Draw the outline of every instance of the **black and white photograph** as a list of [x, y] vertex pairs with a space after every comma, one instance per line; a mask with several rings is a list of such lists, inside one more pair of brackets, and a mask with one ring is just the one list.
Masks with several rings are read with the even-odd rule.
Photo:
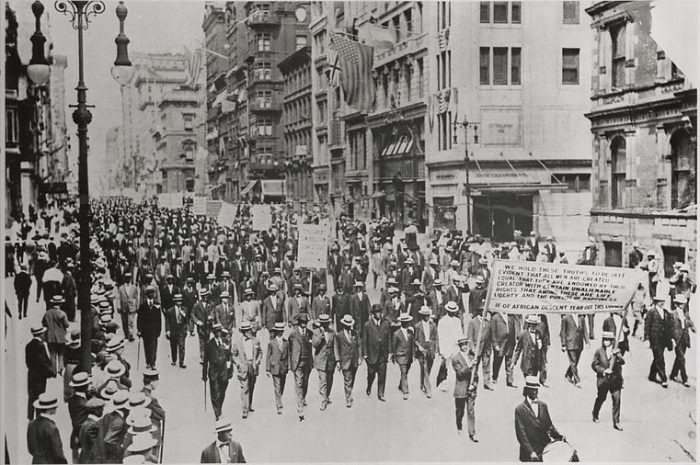
[[4, 273], [0, 342], [0, 442], [5, 464], [598, 462], [693, 463], [697, 461], [698, 310], [697, 277], [697, 73], [700, 3], [693, 0], [353, 1], [55, 0], [0, 0], [5, 60], [0, 72], [5, 94], [1, 135], [3, 178], [0, 274]]

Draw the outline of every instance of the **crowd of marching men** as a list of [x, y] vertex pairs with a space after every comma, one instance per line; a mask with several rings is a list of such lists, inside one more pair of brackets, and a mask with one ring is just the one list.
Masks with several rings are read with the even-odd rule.
[[[272, 380], [277, 413], [282, 413], [286, 375], [293, 373], [298, 420], [304, 421], [309, 377], [313, 368], [318, 372], [322, 411], [329, 407], [334, 371], [341, 371], [347, 408], [353, 406], [353, 389], [358, 366], [367, 363], [367, 396], [377, 378], [377, 398], [384, 402], [387, 362], [399, 365], [402, 398], [409, 399], [408, 372], [414, 363], [419, 364], [421, 393], [432, 397], [430, 375], [434, 361], [440, 364], [437, 384], [444, 390], [454, 381], [456, 425], [460, 433], [466, 408], [469, 439], [477, 442], [473, 409], [481, 370], [483, 387], [490, 391], [504, 366], [507, 386], [515, 387], [512, 373], [518, 362], [530, 389], [547, 385], [547, 351], [552, 342], [546, 315], [511, 315], [484, 310], [492, 258], [567, 263], [550, 236], [541, 243], [533, 234], [525, 238], [516, 231], [515, 241], [492, 249], [479, 236], [463, 236], [458, 232], [442, 234], [421, 251], [411, 228], [394, 248], [394, 227], [386, 218], [366, 224], [340, 218], [335, 225], [336, 236], [329, 249], [327, 269], [309, 270], [297, 267], [296, 222], [324, 222], [316, 212], [301, 218], [279, 209], [273, 212], [273, 229], [253, 232], [245, 205], [231, 226], [220, 227], [214, 219], [195, 216], [189, 209], [164, 210], [151, 203], [136, 205], [125, 199], [92, 202], [91, 313], [93, 366], [89, 375], [81, 365], [81, 334], [68, 330], [76, 312], [78, 247], [75, 208], [69, 204], [44, 210], [17, 229], [25, 244], [11, 252], [19, 319], [26, 316], [31, 277], [36, 276], [38, 301], [42, 289], [47, 309], [42, 326], [33, 328], [26, 354], [29, 373], [28, 445], [35, 460], [59, 463], [65, 460], [56, 444], [57, 429], [46, 423], [59, 404], [46, 390], [46, 379], [61, 374], [73, 428], [70, 445], [76, 463], [120, 463], [124, 461], [160, 461], [165, 415], [153, 393], [158, 383], [157, 345], [164, 333], [171, 350], [171, 363], [185, 369], [185, 348], [188, 336], [197, 340], [203, 380], [207, 384], [217, 425], [217, 445], [226, 444], [225, 453], [243, 461], [241, 446], [232, 441], [230, 423], [221, 415], [227, 387], [234, 374], [240, 384], [242, 418], [253, 412], [253, 394], [261, 365]], [[649, 377], [667, 386], [662, 350], [677, 351], [671, 377], [687, 385], [684, 357], [692, 327], [687, 302], [695, 288], [683, 263], [671, 279], [671, 311], [663, 308], [668, 296], [648, 294], [659, 280], [659, 266], [652, 253], [632, 263], [650, 274], [633, 301], [634, 329], [644, 320], [644, 337], [649, 339], [654, 357]], [[593, 420], [608, 392], [613, 395], [613, 426], [619, 430], [619, 392], [622, 382], [621, 370], [629, 329], [625, 315], [611, 313], [604, 322], [603, 345], [593, 367], [599, 380]], [[579, 387], [578, 363], [584, 343], [594, 338], [592, 315], [564, 315], [559, 339], [570, 361], [565, 377]], [[131, 365], [123, 356], [124, 345], [138, 338], [144, 355], [143, 392], [131, 392]], [[529, 438], [542, 446], [534, 447], [519, 435], [521, 459], [542, 454], [543, 438]], [[596, 264], [595, 245], [592, 240], [576, 263]], [[380, 302], [371, 303], [365, 287], [382, 284]], [[333, 282], [334, 295], [327, 295], [326, 282]]]

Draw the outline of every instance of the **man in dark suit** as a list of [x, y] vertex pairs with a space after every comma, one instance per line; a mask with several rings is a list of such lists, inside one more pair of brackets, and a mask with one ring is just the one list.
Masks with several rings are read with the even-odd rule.
[[622, 371], [622, 365], [625, 363], [619, 348], [614, 347], [614, 342], [616, 337], [616, 333], [609, 331], [603, 331], [602, 338], [602, 347], [596, 350], [593, 358], [592, 367], [597, 376], [597, 396], [595, 400], [592, 414], [593, 420], [596, 424], [599, 420], [599, 413], [609, 391], [611, 396], [613, 405], [612, 407], [613, 427], [617, 430], [622, 431], [620, 424], [620, 395], [623, 384]]
[[437, 327], [435, 323], [430, 320], [431, 314], [431, 310], [429, 306], [424, 306], [417, 312], [421, 319], [414, 327], [416, 356], [419, 362], [420, 368], [421, 391], [429, 398], [431, 398], [431, 386], [429, 378], [437, 349], [438, 342]]
[[165, 284], [160, 288], [161, 304], [161, 308], [164, 313], [169, 309], [172, 308], [174, 303], [173, 299], [173, 295], [181, 293], [179, 288], [175, 286], [174, 281], [174, 277], [172, 274], [168, 274], [165, 278]]
[[[611, 332], [616, 335], [620, 335], [620, 339], [617, 346], [619, 348], [622, 356], [629, 351], [629, 346], [628, 335], [630, 331], [628, 321], [621, 315], [622, 311], [617, 313], [613, 312], [603, 322], [603, 331]], [[620, 326], [622, 327], [620, 332]]]
[[272, 282], [268, 289], [268, 295], [263, 302], [262, 311], [262, 320], [268, 330], [271, 330], [274, 326], [276, 322], [285, 322], [284, 300], [278, 296], [278, 286]]
[[401, 324], [400, 328], [394, 332], [392, 343], [392, 362], [399, 365], [401, 375], [400, 376], [399, 390], [403, 393], [403, 399], [408, 400], [409, 390], [407, 378], [413, 359], [414, 341], [413, 329], [409, 326], [413, 318], [408, 314], [401, 314], [398, 319]]
[[366, 395], [370, 395], [375, 376], [378, 376], [378, 399], [383, 402], [385, 401], [384, 396], [386, 377], [386, 371], [388, 359], [391, 349], [391, 332], [390, 323], [383, 317], [381, 305], [376, 304], [371, 307], [372, 318], [365, 324], [364, 337], [362, 340], [363, 356], [367, 364], [367, 382]]
[[338, 289], [342, 288], [345, 295], [350, 295], [352, 292], [354, 284], [354, 278], [353, 274], [351, 270], [351, 263], [349, 260], [344, 262], [343, 270], [340, 274], [339, 278], [338, 287], [333, 289]]
[[105, 401], [98, 397], [92, 397], [87, 401], [86, 406], [88, 414], [86, 420], [79, 426], [78, 442], [80, 450], [78, 460], [73, 463], [85, 464], [101, 463], [101, 458], [99, 455], [96, 443], [99, 430], [99, 422], [103, 414], [103, 410]]
[[[27, 270], [27, 265], [23, 264], [20, 268], [20, 272], [15, 275], [14, 282], [14, 287], [17, 298], [17, 304], [19, 319], [26, 318], [31, 284], [31, 278]], [[40, 283], [38, 285], [40, 288]]]
[[695, 326], [689, 315], [685, 310], [687, 304], [687, 300], [685, 296], [681, 294], [677, 294], [674, 298], [674, 309], [671, 320], [671, 332], [675, 348], [675, 358], [670, 377], [671, 379], [682, 384], [686, 387], [689, 387], [687, 374], [685, 364], [685, 352], [690, 346], [690, 331], [696, 332]]
[[240, 444], [232, 439], [232, 426], [229, 420], [221, 419], [216, 422], [215, 432], [217, 433], [217, 439], [204, 449], [201, 454], [200, 463], [246, 463], [246, 461]]
[[546, 384], [547, 376], [547, 359], [548, 349], [551, 343], [550, 333], [547, 316], [547, 315], [543, 313], [538, 315], [539, 317], [539, 322], [537, 327], [537, 331], [542, 341], [542, 348], [540, 352], [540, 360], [541, 364], [540, 369], [540, 377], [539, 377], [541, 386], [546, 387], [550, 387]]
[[34, 403], [46, 389], [47, 379], [57, 376], [49, 355], [49, 350], [45, 340], [46, 338], [46, 328], [42, 326], [32, 326], [31, 331], [33, 337], [25, 347], [25, 359], [28, 372], [27, 378], [28, 394], [28, 405], [27, 416], [30, 421], [34, 419]]
[[68, 385], [74, 390], [73, 395], [69, 400], [68, 405], [69, 414], [71, 419], [72, 430], [70, 438], [70, 445], [73, 455], [73, 463], [78, 463], [80, 447], [79, 438], [80, 428], [87, 418], [88, 414], [88, 410], [86, 406], [87, 402], [87, 391], [90, 381], [87, 373], [82, 371], [74, 373]]
[[195, 280], [191, 277], [186, 277], [186, 284], [181, 293], [183, 298], [182, 305], [186, 314], [188, 327], [190, 335], [194, 335], [194, 321], [192, 317], [193, 309], [198, 300], [198, 293], [194, 286]]
[[283, 334], [285, 327], [284, 322], [276, 322], [271, 333], [271, 337], [267, 347], [266, 366], [267, 375], [272, 377], [275, 396], [275, 401], [277, 413], [281, 415], [283, 406], [282, 402], [282, 398], [289, 366], [289, 344], [287, 340], [283, 338]]
[[218, 323], [214, 323], [212, 327], [214, 336], [210, 340], [206, 342], [203, 360], [202, 379], [206, 384], [208, 378], [210, 385], [211, 401], [215, 416], [217, 420], [221, 417], [222, 408], [228, 384], [233, 375], [233, 367], [231, 361], [231, 352], [229, 347], [225, 342], [222, 336], [222, 326]]
[[331, 304], [331, 313], [332, 317], [335, 321], [336, 328], [341, 328], [341, 320], [346, 314], [352, 316], [352, 302], [349, 294], [347, 294], [345, 288], [340, 285], [336, 290], [336, 294], [332, 297]]
[[518, 405], [515, 410], [515, 429], [517, 439], [520, 445], [519, 460], [523, 462], [535, 462], [542, 461], [542, 454], [545, 447], [553, 440], [565, 440], [564, 436], [555, 428], [549, 414], [547, 404], [542, 401], [538, 400], [539, 383], [536, 377], [528, 376], [525, 380], [526, 385], [523, 389], [523, 395], [525, 399], [522, 404]]
[[456, 423], [458, 434], [462, 434], [463, 418], [466, 406], [468, 423], [468, 432], [470, 440], [474, 442], [478, 442], [475, 436], [475, 413], [474, 409], [477, 392], [477, 382], [473, 382], [472, 377], [472, 369], [475, 362], [474, 357], [474, 353], [469, 348], [469, 341], [468, 337], [461, 337], [457, 342], [460, 350], [451, 358], [456, 377], [454, 391], [456, 419]]
[[330, 327], [331, 319], [329, 314], [322, 313], [318, 318], [313, 333], [311, 342], [314, 350], [313, 358], [315, 367], [319, 376], [319, 391], [322, 401], [320, 409], [325, 410], [330, 402], [329, 399], [333, 383], [333, 377], [337, 361], [335, 354], [336, 339], [337, 335]]
[[146, 300], [141, 305], [137, 313], [137, 324], [138, 336], [143, 338], [144, 352], [147, 368], [155, 369], [156, 362], [158, 337], [160, 336], [162, 328], [161, 312], [160, 308], [155, 301], [155, 289], [152, 285], [146, 288]]
[[510, 387], [516, 387], [513, 382], [512, 359], [516, 343], [517, 326], [517, 322], [513, 315], [498, 312], [493, 314], [490, 325], [493, 348], [492, 384], [496, 384], [498, 379], [500, 368], [505, 358], [506, 384]]
[[577, 367], [584, 346], [584, 342], [588, 346], [589, 342], [586, 324], [585, 315], [566, 314], [562, 317], [560, 335], [562, 352], [566, 351], [569, 359], [569, 365], [565, 375], [566, 379], [576, 386], [580, 388], [580, 379]]
[[346, 407], [351, 408], [353, 401], [352, 392], [354, 384], [356, 373], [359, 363], [359, 343], [358, 334], [353, 329], [355, 322], [352, 316], [346, 314], [341, 320], [342, 329], [338, 333], [335, 338], [335, 358], [339, 364], [339, 371], [343, 373]]
[[648, 379], [653, 382], [657, 382], [657, 375], [660, 379], [663, 387], [667, 389], [668, 385], [665, 369], [664, 349], [673, 350], [673, 341], [671, 335], [671, 316], [663, 307], [665, 301], [665, 297], [657, 294], [654, 297], [653, 305], [646, 315], [644, 336], [645, 340], [649, 340], [650, 347], [653, 355], [653, 359], [650, 369]]
[[56, 412], [58, 405], [58, 401], [55, 395], [43, 392], [33, 404], [38, 414], [37, 418], [30, 421], [27, 430], [27, 444], [29, 452], [32, 456], [32, 463], [37, 464], [64, 464], [68, 463], [65, 457], [59, 430], [53, 418]]
[[371, 306], [369, 298], [365, 290], [365, 284], [361, 281], [356, 281], [354, 287], [355, 292], [350, 299], [351, 301], [351, 313], [356, 322], [356, 328], [358, 335], [360, 338], [364, 337], [363, 331], [365, 323], [369, 320], [370, 308]]
[[437, 278], [432, 282], [432, 288], [428, 296], [433, 314], [435, 318], [435, 321], [439, 321], [446, 313], [444, 306], [447, 302], [445, 294], [443, 290], [443, 283], [441, 279]]
[[166, 337], [169, 339], [171, 351], [171, 365], [176, 365], [179, 355], [179, 363], [181, 368], [186, 368], [185, 361], [185, 343], [187, 332], [188, 316], [186, 311], [182, 305], [183, 298], [182, 294], [175, 294], [173, 297], [174, 305], [167, 310], [165, 317], [165, 327]]
[[103, 416], [98, 425], [97, 444], [99, 455], [102, 459], [102, 463], [115, 464], [122, 463], [124, 454], [124, 449], [123, 445], [125, 436], [127, 431], [127, 425], [125, 421], [128, 411], [128, 391], [124, 390], [119, 390], [111, 397], [111, 406], [113, 410]]
[[304, 421], [304, 408], [307, 404], [306, 400], [306, 396], [308, 388], [308, 380], [313, 363], [312, 357], [311, 332], [306, 328], [308, 321], [308, 316], [300, 313], [297, 317], [298, 326], [293, 329], [289, 337], [290, 353], [290, 369], [294, 372], [297, 404], [297, 410], [300, 421]]
[[330, 318], [331, 310], [331, 301], [329, 297], [325, 295], [326, 289], [326, 285], [322, 283], [318, 287], [318, 294], [313, 300], [311, 306], [311, 312], [310, 316], [311, 320], [315, 322], [319, 320], [320, 315], [327, 314]]
[[537, 376], [540, 374], [542, 341], [537, 329], [539, 322], [538, 316], [533, 314], [528, 314], [525, 319], [526, 329], [520, 332], [512, 361], [513, 365], [516, 365], [522, 354], [522, 358], [520, 366], [524, 377], [531, 376]]
[[200, 299], [193, 307], [191, 314], [191, 318], [196, 326], [199, 341], [200, 355], [200, 362], [202, 362], [204, 355], [207, 341], [209, 340], [211, 325], [214, 319], [213, 312], [213, 307], [208, 300], [209, 290], [205, 288], [200, 291]]

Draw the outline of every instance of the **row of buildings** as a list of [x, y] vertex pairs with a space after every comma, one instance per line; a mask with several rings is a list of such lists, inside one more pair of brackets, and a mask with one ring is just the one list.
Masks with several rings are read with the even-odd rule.
[[5, 224], [8, 228], [14, 219], [19, 221], [22, 215], [28, 216], [31, 207], [35, 208], [44, 207], [53, 196], [64, 196], [76, 189], [77, 173], [76, 161], [70, 158], [70, 138], [67, 131], [65, 109], [65, 70], [68, 65], [66, 56], [55, 53], [52, 46], [47, 11], [42, 22], [42, 32], [47, 38], [45, 52], [50, 64], [50, 78], [44, 85], [35, 85], [27, 76], [27, 65], [31, 59], [32, 46], [30, 38], [35, 31], [35, 19], [30, 8], [5, 2], [5, 97], [4, 131], [5, 183]]

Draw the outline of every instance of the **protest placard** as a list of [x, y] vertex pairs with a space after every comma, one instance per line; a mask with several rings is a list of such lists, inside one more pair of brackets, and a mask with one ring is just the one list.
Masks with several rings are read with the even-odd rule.
[[232, 227], [235, 219], [237, 215], [237, 209], [235, 205], [225, 202], [219, 201], [221, 205], [218, 211], [217, 219], [217, 223], [221, 226]]
[[298, 258], [297, 263], [300, 267], [320, 269], [327, 267], [327, 258], [328, 240], [330, 232], [327, 226], [308, 224], [300, 224], [298, 227], [299, 240], [298, 238]]
[[537, 313], [599, 313], [621, 311], [628, 305], [638, 285], [645, 277], [639, 270], [625, 268], [586, 266], [563, 264], [501, 260], [495, 260], [489, 284], [486, 302], [486, 310], [497, 312], [520, 314]]
[[252, 229], [256, 231], [265, 231], [269, 230], [272, 226], [271, 205], [251, 205]]
[[193, 215], [207, 215], [207, 200], [206, 196], [200, 196], [198, 195], [194, 197], [193, 208]]

